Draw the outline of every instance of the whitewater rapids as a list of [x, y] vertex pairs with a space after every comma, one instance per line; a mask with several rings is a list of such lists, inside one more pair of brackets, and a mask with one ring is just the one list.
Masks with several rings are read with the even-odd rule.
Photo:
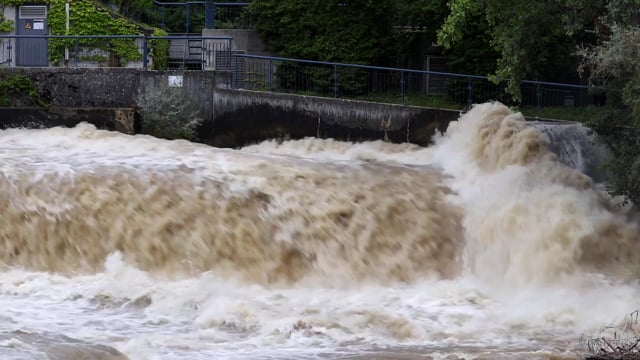
[[41, 130], [8, 129], [0, 132], [0, 262], [0, 356], [9, 359], [167, 359], [417, 358], [457, 356], [472, 359], [578, 359], [585, 351], [581, 337], [592, 335], [603, 325], [620, 323], [626, 314], [638, 308], [640, 263], [640, 231], [628, 208], [619, 207], [584, 174], [559, 162], [542, 132], [498, 102], [475, 105], [428, 147], [380, 142], [351, 143], [317, 139], [263, 143], [234, 150], [99, 130], [89, 125]]

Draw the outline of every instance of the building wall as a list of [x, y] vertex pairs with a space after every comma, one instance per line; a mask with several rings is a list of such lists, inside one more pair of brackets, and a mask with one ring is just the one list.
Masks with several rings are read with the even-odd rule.
[[[15, 66], [15, 39], [0, 38], [0, 66]], [[17, 16], [16, 11], [17, 8], [15, 6], [7, 5], [4, 9], [4, 15], [6, 19], [15, 21]], [[8, 35], [15, 35], [15, 30], [4, 34]], [[8, 63], [11, 59], [12, 63]]]

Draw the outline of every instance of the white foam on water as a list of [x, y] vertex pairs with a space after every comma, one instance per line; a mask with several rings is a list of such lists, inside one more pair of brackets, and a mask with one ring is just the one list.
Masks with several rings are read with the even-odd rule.
[[[584, 350], [579, 338], [620, 320], [637, 306], [638, 227], [583, 175], [561, 164], [547, 149], [543, 135], [500, 104], [482, 104], [469, 111], [429, 148], [381, 142], [351, 143], [317, 139], [264, 143], [238, 150], [215, 149], [182, 141], [163, 141], [144, 136], [127, 136], [82, 125], [72, 129], [0, 131], [0, 167], [7, 211], [15, 227], [2, 233], [5, 268], [0, 274], [0, 308], [4, 309], [0, 326], [0, 353], [21, 349], [15, 333], [60, 334], [89, 343], [111, 345], [132, 359], [287, 358], [333, 358], [361, 354], [418, 353], [444, 357], [453, 354], [469, 357], [526, 358], [572, 357]], [[114, 231], [98, 230], [101, 222], [108, 222]], [[188, 230], [175, 227], [174, 221], [189, 225]], [[40, 344], [24, 355], [44, 349]], [[134, 204], [135, 212], [120, 203]]]

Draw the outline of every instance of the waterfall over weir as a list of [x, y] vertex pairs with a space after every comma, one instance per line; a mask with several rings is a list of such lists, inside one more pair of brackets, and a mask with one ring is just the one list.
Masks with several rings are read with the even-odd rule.
[[532, 121], [528, 123], [539, 130], [549, 142], [550, 150], [556, 153], [560, 162], [589, 176], [596, 182], [605, 182], [608, 178], [604, 167], [607, 160], [611, 155], [609, 149], [603, 144], [598, 142], [597, 135], [590, 129], [579, 123], [572, 122]]
[[[604, 325], [624, 323], [624, 315], [637, 308], [640, 295], [640, 226], [630, 213], [614, 205], [585, 173], [595, 175], [602, 154], [586, 130], [575, 124], [527, 123], [522, 115], [497, 102], [474, 106], [435, 138], [432, 147], [376, 141], [356, 143], [316, 138], [264, 142], [234, 150], [100, 130], [86, 124], [70, 128], [0, 130], [0, 358], [9, 360], [96, 359], [106, 360], [243, 359], [490, 359], [494, 360], [583, 359], [582, 337], [596, 334]], [[620, 335], [630, 327], [611, 328]]]

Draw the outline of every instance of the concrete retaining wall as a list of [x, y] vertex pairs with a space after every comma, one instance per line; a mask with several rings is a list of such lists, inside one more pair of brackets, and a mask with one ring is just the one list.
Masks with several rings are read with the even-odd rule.
[[168, 86], [170, 77], [180, 77], [182, 83], [181, 87], [185, 94], [199, 106], [204, 119], [211, 122], [213, 112], [211, 107], [214, 88], [229, 87], [231, 74], [227, 72], [197, 71], [147, 71], [125, 68], [0, 68], [0, 74], [2, 78], [17, 74], [23, 74], [29, 77], [37, 87], [42, 100], [54, 107], [69, 107], [132, 108], [137, 108], [137, 97], [144, 91], [152, 91], [156, 88]]
[[[51, 109], [26, 109], [21, 113], [16, 109], [4, 109], [0, 115], [3, 120], [0, 126], [72, 126], [81, 120], [94, 123], [103, 128], [121, 129], [116, 122], [109, 126], [103, 119], [116, 116], [105, 113], [106, 109], [123, 108], [136, 109], [138, 96], [142, 93], [168, 86], [170, 78], [180, 78], [180, 87], [186, 96], [197, 104], [205, 121], [198, 131], [200, 141], [217, 146], [232, 147], [274, 138], [299, 138], [311, 136], [354, 141], [377, 139], [384, 139], [395, 142], [410, 142], [426, 146], [437, 129], [444, 130], [449, 122], [459, 117], [458, 111], [425, 108], [358, 101], [228, 89], [232, 73], [226, 72], [202, 71], [173, 71], [163, 72], [121, 68], [74, 69], [66, 68], [37, 68], [15, 69], [0, 69], [0, 76], [6, 76], [10, 73], [21, 73], [30, 77], [37, 86], [43, 100], [51, 105]], [[136, 128], [135, 124], [123, 128], [127, 132]], [[94, 114], [87, 108], [96, 108]]]
[[214, 95], [213, 104], [215, 121], [210, 132], [212, 138], [211, 143], [216, 146], [231, 146], [256, 142], [271, 138], [287, 138], [318, 137], [354, 141], [381, 139], [396, 142], [410, 142], [422, 145], [428, 145], [436, 130], [444, 131], [449, 122], [461, 116], [459, 111], [397, 105], [276, 93], [270, 93], [241, 90], [217, 89]]
[[82, 122], [90, 123], [101, 129], [114, 130], [129, 134], [135, 134], [139, 124], [136, 121], [135, 111], [129, 108], [125, 109], [119, 108], [83, 108], [54, 107], [50, 108], [0, 108], [0, 128], [4, 129], [11, 128], [47, 128], [59, 126], [68, 127], [72, 127]]

